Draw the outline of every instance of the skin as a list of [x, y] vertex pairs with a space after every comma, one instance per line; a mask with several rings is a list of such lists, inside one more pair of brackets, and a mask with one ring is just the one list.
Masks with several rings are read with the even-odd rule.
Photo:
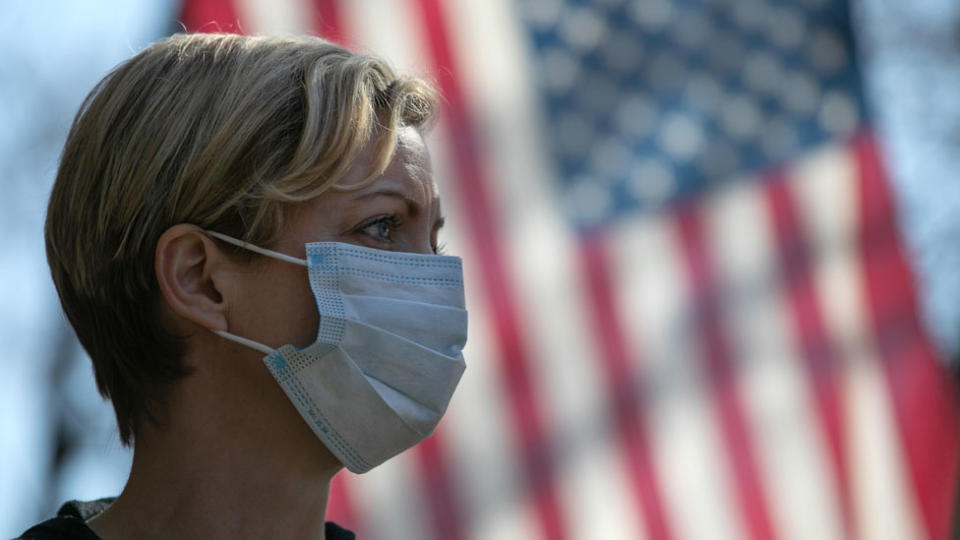
[[[260, 255], [244, 262], [229, 256], [223, 245], [192, 224], [178, 224], [165, 231], [156, 245], [156, 273], [163, 297], [161, 321], [186, 339], [185, 362], [194, 372], [174, 385], [162, 414], [162, 427], [146, 422], [137, 429], [132, 471], [123, 492], [110, 507], [87, 523], [104, 540], [135, 538], [324, 538], [325, 513], [330, 481], [343, 466], [311, 431], [262, 363], [263, 354], [215, 335], [211, 330], [224, 330], [275, 348], [288, 343], [302, 348], [315, 340], [319, 320], [304, 267]], [[270, 249], [302, 259], [305, 255], [305, 242], [336, 241], [395, 251], [435, 253], [437, 232], [442, 225], [438, 195], [422, 137], [412, 128], [401, 129], [397, 149], [387, 170], [370, 185], [354, 191], [331, 190], [310, 201], [295, 205], [287, 215], [282, 237]], [[372, 150], [369, 146], [344, 181], [345, 185], [365, 178]]]

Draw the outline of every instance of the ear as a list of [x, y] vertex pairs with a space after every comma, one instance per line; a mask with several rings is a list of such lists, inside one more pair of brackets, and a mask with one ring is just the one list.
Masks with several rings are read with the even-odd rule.
[[161, 292], [173, 312], [185, 319], [211, 330], [227, 330], [227, 305], [221, 292], [225, 286], [225, 273], [220, 271], [229, 263], [224, 254], [201, 228], [188, 224], [177, 224], [165, 231], [157, 241], [155, 257], [155, 271]]

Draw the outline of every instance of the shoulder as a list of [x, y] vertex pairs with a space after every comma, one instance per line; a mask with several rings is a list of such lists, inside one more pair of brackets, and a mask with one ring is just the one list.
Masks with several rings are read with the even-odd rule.
[[101, 540], [86, 524], [86, 520], [101, 512], [112, 502], [114, 498], [104, 498], [99, 500], [83, 502], [79, 501], [71, 501], [63, 505], [58, 512], [57, 516], [34, 526], [27, 530], [18, 538], [24, 540]]
[[354, 533], [332, 522], [327, 521], [325, 525], [325, 536], [327, 540], [355, 540], [356, 537]]
[[[114, 498], [106, 498], [88, 502], [70, 501], [62, 506], [56, 517], [43, 522], [32, 527], [19, 536], [17, 540], [102, 540], [86, 524], [86, 520], [100, 513], [113, 502]], [[326, 522], [325, 533], [327, 540], [355, 540], [356, 537], [354, 533], [332, 522]]]

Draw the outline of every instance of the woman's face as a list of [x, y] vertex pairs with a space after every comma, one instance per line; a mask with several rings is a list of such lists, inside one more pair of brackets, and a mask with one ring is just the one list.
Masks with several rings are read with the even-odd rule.
[[[403, 252], [434, 253], [437, 247], [437, 233], [443, 223], [436, 184], [433, 179], [427, 152], [421, 135], [412, 127], [399, 130], [396, 151], [385, 172], [365, 188], [350, 191], [330, 190], [312, 200], [297, 205], [285, 215], [286, 221], [282, 235], [272, 250], [305, 259], [305, 244], [311, 242], [342, 242], [379, 249]], [[235, 293], [228, 317], [229, 331], [275, 348], [289, 343], [302, 348], [315, 340], [319, 322], [305, 267], [263, 256], [249, 270], [241, 273], [235, 283], [243, 289]], [[342, 182], [348, 184], [363, 181], [372, 160], [372, 145], [368, 147]]]

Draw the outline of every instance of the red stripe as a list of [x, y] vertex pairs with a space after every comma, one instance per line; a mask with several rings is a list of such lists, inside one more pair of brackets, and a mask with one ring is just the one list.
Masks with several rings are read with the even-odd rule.
[[314, 33], [319, 36], [334, 42], [342, 44], [349, 43], [344, 33], [339, 4], [339, 0], [312, 0], [313, 10], [313, 23]]
[[430, 508], [429, 518], [434, 537], [439, 540], [456, 540], [464, 537], [462, 509], [457, 492], [453, 488], [449, 475], [449, 467], [446, 450], [443, 443], [442, 430], [438, 429], [433, 436], [420, 443], [415, 450], [426, 495]]
[[713, 279], [714, 272], [704, 239], [701, 220], [694, 205], [689, 203], [677, 211], [681, 242], [694, 293], [698, 330], [705, 347], [704, 353], [705, 367], [711, 386], [711, 393], [731, 465], [734, 473], [738, 503], [752, 539], [765, 540], [775, 538], [767, 507], [767, 498], [756, 467], [757, 460], [754, 455], [742, 405], [738, 400], [735, 369], [725, 335], [717, 295], [718, 290]]
[[[645, 518], [648, 539], [668, 539], [673, 537], [661, 499], [661, 485], [650, 453], [646, 424], [642, 411], [645, 407], [643, 396], [639, 395], [642, 387], [636, 375], [631, 368], [623, 327], [617, 313], [610, 277], [608, 248], [604, 237], [598, 234], [583, 238], [580, 247], [580, 257], [593, 311], [594, 330], [603, 353], [601, 357], [605, 370], [612, 409], [611, 413], [623, 453], [638, 508], [637, 517], [642, 513]], [[638, 523], [638, 528], [642, 528], [642, 523]]]
[[218, 32], [241, 33], [242, 26], [232, 0], [189, 0], [184, 2], [181, 13], [181, 19], [188, 32]]
[[895, 209], [888, 190], [888, 183], [872, 137], [865, 133], [855, 138], [854, 149], [859, 169], [859, 247], [863, 263], [864, 282], [874, 336], [878, 345], [911, 481], [921, 512], [924, 529], [930, 539], [947, 538], [950, 530], [954, 484], [960, 464], [960, 426], [954, 382], [939, 361], [919, 321], [912, 276], [898, 238]]
[[790, 305], [793, 330], [799, 341], [804, 365], [826, 441], [839, 494], [844, 530], [847, 538], [856, 538], [849, 470], [846, 456], [841, 399], [841, 387], [842, 381], [841, 360], [830, 341], [812, 278], [811, 252], [813, 247], [802, 232], [794, 199], [784, 176], [779, 172], [768, 180], [764, 190], [770, 210], [778, 253], [780, 272]]
[[342, 471], [334, 477], [331, 483], [326, 511], [326, 519], [333, 522], [354, 532], [360, 537], [365, 537], [363, 524], [356, 514], [347, 484], [352, 480], [347, 471]]
[[445, 118], [450, 128], [453, 158], [463, 214], [467, 219], [469, 235], [478, 258], [473, 262], [478, 269], [482, 285], [491, 304], [492, 322], [504, 384], [512, 410], [516, 440], [520, 441], [528, 488], [532, 493], [543, 535], [550, 539], [563, 539], [567, 535], [554, 484], [553, 464], [544, 425], [544, 415], [538, 404], [528, 365], [529, 359], [515, 300], [514, 289], [501, 251], [503, 243], [492, 218], [495, 213], [486, 187], [488, 176], [479, 157], [474, 125], [456, 75], [459, 71], [449, 41], [443, 9], [439, 0], [418, 0], [431, 52], [434, 69], [444, 100]]

